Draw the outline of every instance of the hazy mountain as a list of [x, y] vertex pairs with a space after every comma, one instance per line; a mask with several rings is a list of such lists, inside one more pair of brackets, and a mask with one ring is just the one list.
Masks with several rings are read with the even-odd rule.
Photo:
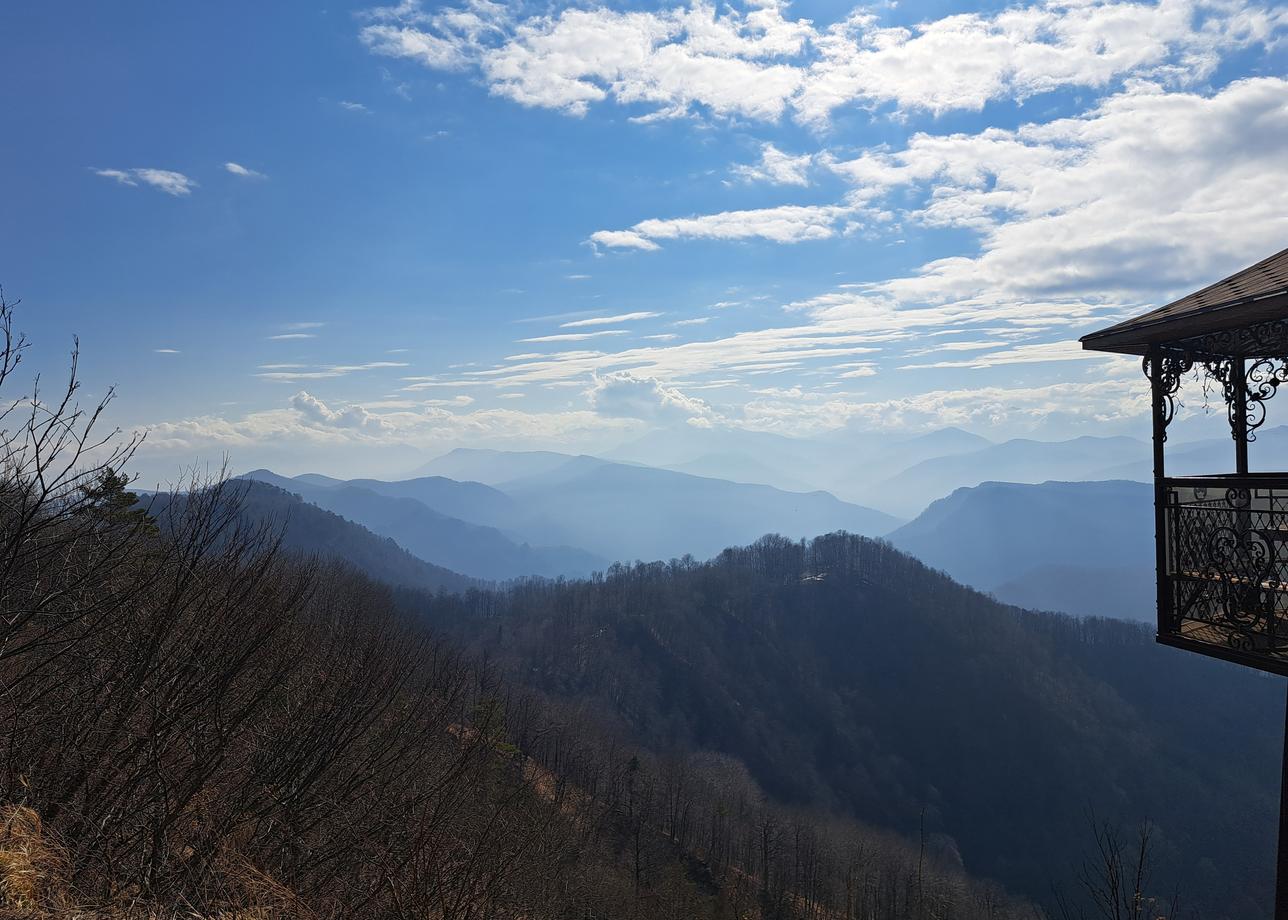
[[895, 545], [962, 582], [1024, 606], [1082, 614], [1101, 614], [1147, 620], [1154, 618], [1153, 583], [1154, 560], [1152, 486], [1128, 481], [1024, 483], [988, 482], [973, 488], [962, 488], [931, 504], [922, 515], [888, 535]]
[[503, 528], [519, 514], [520, 510], [512, 499], [503, 492], [478, 482], [463, 482], [439, 476], [389, 482], [372, 479], [358, 479], [346, 481], [345, 485], [369, 490], [389, 497], [414, 499], [442, 514], [469, 522]]
[[964, 453], [923, 460], [884, 480], [870, 483], [860, 494], [882, 498], [882, 507], [906, 514], [914, 514], [931, 500], [962, 487], [971, 487], [987, 481], [1034, 483], [1052, 480], [1088, 480], [1099, 471], [1120, 464], [1133, 463], [1150, 456], [1150, 448], [1146, 443], [1130, 437], [1080, 437], [1071, 440], [1051, 442], [1022, 439], [1015, 439]]
[[[625, 460], [721, 479], [770, 485], [789, 491], [826, 490], [844, 498], [885, 509], [881, 494], [870, 489], [874, 482], [894, 475], [907, 467], [924, 460], [979, 450], [993, 444], [987, 438], [949, 427], [910, 437], [877, 434], [841, 428], [812, 439], [789, 438], [771, 433], [716, 429], [652, 432], [606, 455], [610, 459]], [[942, 493], [934, 493], [907, 513], [916, 513], [930, 499]]]
[[605, 462], [589, 458], [575, 458], [562, 466], [502, 484], [502, 488], [534, 516], [558, 523], [577, 545], [596, 547], [596, 551], [615, 559], [667, 559], [689, 554], [703, 559], [734, 543], [744, 542], [768, 530], [798, 536], [842, 529], [872, 535], [887, 533], [900, 521], [874, 509], [847, 503], [826, 492], [793, 493], [758, 484], [744, 484], [689, 475], [675, 471]]
[[791, 491], [811, 491], [825, 488], [828, 466], [820, 461], [828, 456], [827, 447], [821, 441], [792, 438], [765, 432], [718, 428], [697, 428], [688, 426], [683, 429], [655, 430], [606, 454], [605, 459], [677, 470], [703, 476], [741, 482], [760, 483]]
[[789, 491], [813, 491], [815, 486], [778, 471], [753, 457], [738, 453], [708, 453], [679, 464], [667, 464], [666, 468], [685, 473], [710, 478], [719, 478], [736, 482], [769, 485]]
[[[1234, 441], [1228, 436], [1178, 443], [1168, 441], [1165, 460], [1167, 474], [1173, 476], [1198, 475], [1233, 472], [1235, 465]], [[1249, 468], [1254, 471], [1282, 471], [1288, 463], [1288, 426], [1276, 426], [1258, 431], [1256, 441], [1249, 445]], [[1126, 463], [1106, 467], [1096, 472], [1095, 478], [1114, 478], [1153, 481], [1152, 454], [1147, 451], [1144, 455]]]
[[473, 481], [491, 485], [556, 469], [574, 459], [575, 455], [544, 451], [505, 451], [486, 449], [457, 448], [424, 464], [415, 471], [416, 476], [441, 476], [460, 481]]
[[611, 713], [638, 740], [676, 750], [701, 749], [738, 757], [773, 797], [939, 839], [974, 872], [1046, 900], [1054, 880], [1069, 879], [1091, 846], [1087, 812], [1127, 829], [1148, 817], [1155, 829], [1156, 890], [1166, 895], [1178, 887], [1187, 908], [1212, 917], [1268, 918], [1283, 710], [1283, 686], [1249, 671], [1157, 645], [1139, 624], [1022, 612], [962, 587], [883, 543], [834, 534], [805, 545], [771, 537], [703, 564], [643, 565], [611, 574], [601, 582], [525, 586], [487, 606], [487, 616], [450, 597], [416, 607], [441, 629], [470, 639], [518, 678], [585, 711]]
[[[249, 519], [268, 522], [283, 528], [283, 547], [289, 551], [346, 561], [371, 577], [392, 585], [428, 590], [462, 591], [477, 584], [474, 580], [443, 567], [429, 563], [409, 552], [387, 536], [382, 536], [357, 523], [310, 503], [294, 492], [265, 481], [242, 479], [235, 484], [244, 516]], [[148, 508], [163, 520], [162, 509], [173, 497], [163, 493], [149, 497]]]
[[802, 536], [841, 529], [873, 535], [884, 534], [901, 522], [874, 509], [841, 501], [827, 492], [792, 492], [757, 483], [742, 483], [582, 455], [459, 449], [432, 461], [427, 467], [478, 481], [486, 480], [508, 496], [519, 510], [507, 529], [535, 543], [551, 532], [570, 545], [593, 547], [598, 554], [614, 560], [668, 559], [688, 554], [704, 558], [731, 544], [748, 541], [769, 530]]
[[394, 497], [344, 483], [321, 487], [280, 476], [266, 470], [256, 470], [242, 477], [270, 483], [303, 496], [306, 500], [393, 539], [401, 546], [418, 557], [477, 578], [505, 579], [528, 575], [548, 576], [585, 574], [605, 566], [606, 560], [583, 550], [566, 546], [535, 546], [515, 542], [496, 528], [471, 523], [437, 512], [414, 498]]

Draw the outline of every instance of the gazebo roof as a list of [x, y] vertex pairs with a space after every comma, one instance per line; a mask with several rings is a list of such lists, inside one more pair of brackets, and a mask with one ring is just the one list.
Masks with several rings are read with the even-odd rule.
[[[1152, 344], [1182, 348], [1197, 338], [1217, 334], [1218, 350], [1213, 350], [1214, 340], [1208, 340], [1202, 351], [1226, 357], [1253, 357], [1269, 348], [1277, 350], [1280, 344], [1283, 332], [1268, 337], [1258, 328], [1269, 322], [1288, 320], [1288, 248], [1237, 273], [1146, 314], [1084, 336], [1081, 340], [1084, 349], [1144, 355]], [[1220, 333], [1237, 333], [1225, 337]]]

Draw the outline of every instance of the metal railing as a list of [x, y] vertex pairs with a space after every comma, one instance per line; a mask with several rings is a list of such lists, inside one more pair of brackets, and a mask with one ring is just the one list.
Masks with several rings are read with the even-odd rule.
[[1288, 674], [1288, 474], [1234, 474], [1164, 479], [1159, 485], [1163, 507], [1160, 557], [1166, 562], [1159, 574], [1159, 640], [1172, 645], [1201, 645], [1210, 654]]

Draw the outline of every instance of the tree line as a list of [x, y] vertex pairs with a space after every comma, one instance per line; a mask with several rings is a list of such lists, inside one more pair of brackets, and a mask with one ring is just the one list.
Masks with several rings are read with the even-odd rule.
[[[285, 552], [281, 526], [244, 513], [239, 483], [194, 481], [172, 495], [139, 499], [124, 474], [138, 441], [99, 431], [109, 398], [82, 409], [74, 354], [67, 385], [52, 399], [37, 389], [0, 409], [0, 907], [14, 915], [462, 918], [622, 918], [1011, 917], [1021, 909], [994, 886], [977, 883], [922, 849], [844, 821], [774, 806], [735, 760], [696, 753], [658, 756], [597, 725], [593, 707], [576, 709], [506, 682], [491, 662], [437, 636], [386, 587], [339, 563]], [[13, 330], [13, 307], [0, 301], [0, 393], [21, 365], [27, 342]]]

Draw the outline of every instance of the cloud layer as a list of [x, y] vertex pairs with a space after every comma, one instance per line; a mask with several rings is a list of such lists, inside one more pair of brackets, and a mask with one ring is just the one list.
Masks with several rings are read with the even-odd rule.
[[958, 13], [911, 27], [887, 27], [863, 7], [825, 28], [788, 15], [785, 2], [765, 0], [720, 8], [700, 1], [655, 11], [620, 11], [599, 5], [525, 17], [491, 0], [429, 11], [414, 1], [371, 10], [360, 38], [375, 54], [412, 60], [432, 69], [477, 72], [493, 93], [527, 106], [557, 109], [580, 117], [598, 102], [645, 107], [641, 120], [686, 116], [698, 109], [718, 116], [773, 121], [787, 115], [806, 126], [825, 127], [836, 110], [848, 106], [942, 113], [954, 110], [978, 110], [991, 100], [1025, 98], [1064, 87], [1102, 89], [1130, 77], [1147, 77], [1182, 86], [1198, 84], [1212, 74], [1223, 52], [1267, 41], [1288, 21], [1288, 11], [1237, 0], [1160, 0], [1156, 3], [1064, 1], [1019, 5], [994, 13]]

